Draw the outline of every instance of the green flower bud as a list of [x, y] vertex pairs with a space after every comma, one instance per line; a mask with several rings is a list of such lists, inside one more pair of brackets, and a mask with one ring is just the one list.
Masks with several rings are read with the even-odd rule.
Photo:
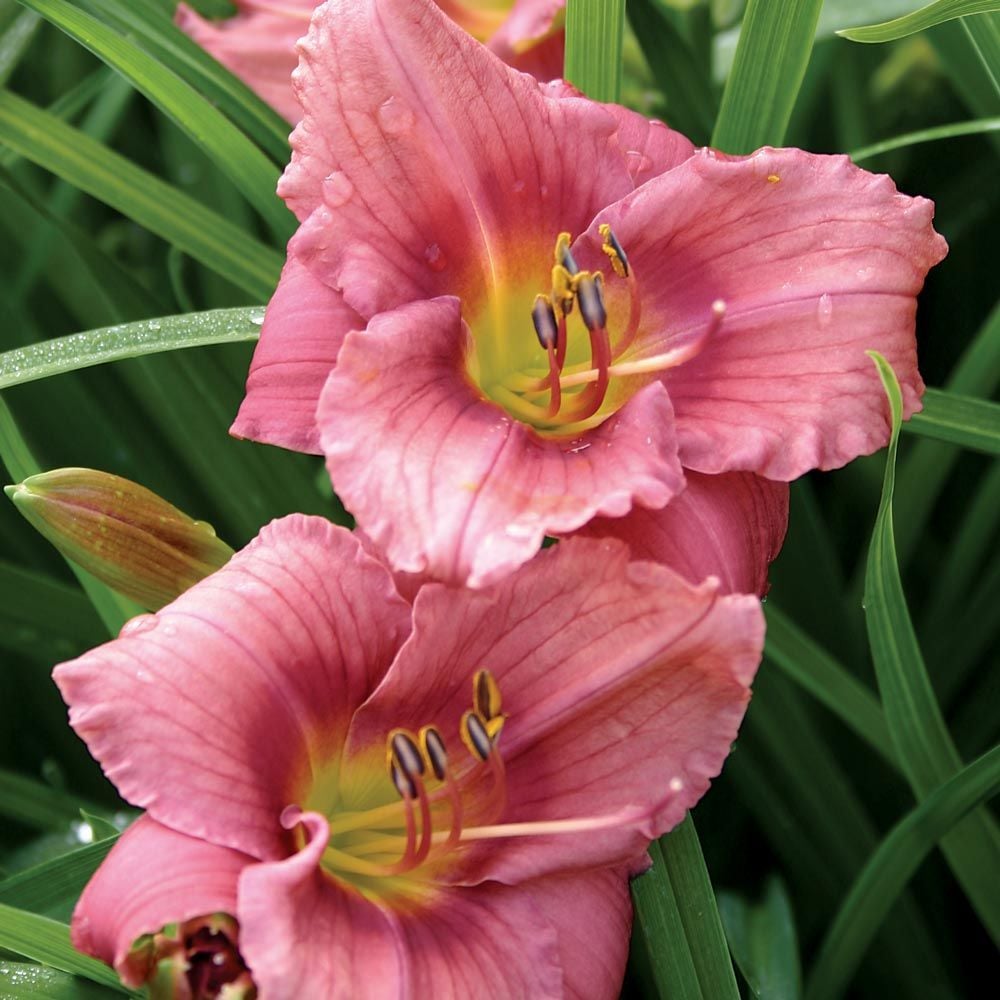
[[150, 610], [157, 610], [227, 562], [234, 551], [216, 536], [210, 524], [192, 519], [156, 494], [128, 480], [92, 469], [64, 468], [29, 477], [18, 485], [4, 488], [23, 516], [66, 557], [116, 591]]

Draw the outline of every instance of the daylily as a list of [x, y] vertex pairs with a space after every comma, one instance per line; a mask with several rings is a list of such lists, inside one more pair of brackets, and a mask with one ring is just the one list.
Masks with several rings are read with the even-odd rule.
[[[742, 718], [764, 637], [759, 600], [720, 594], [716, 580], [693, 587], [660, 565], [631, 561], [621, 542], [571, 538], [491, 588], [473, 592], [427, 583], [410, 606], [397, 595], [388, 572], [350, 533], [319, 519], [295, 515], [268, 526], [250, 546], [160, 612], [129, 622], [119, 638], [55, 670], [74, 727], [126, 799], [148, 811], [115, 848], [81, 897], [72, 924], [76, 946], [113, 964], [128, 984], [176, 972], [181, 957], [203, 978], [206, 954], [226, 970], [209, 984], [243, 983], [247, 969], [263, 999], [315, 997], [617, 996], [624, 968], [630, 916], [627, 879], [651, 839], [678, 823], [719, 771]], [[215, 996], [201, 980], [190, 984], [192, 996]]]
[[[184, 3], [177, 8], [177, 25], [291, 122], [298, 122], [302, 112], [293, 94], [291, 77], [297, 62], [296, 41], [305, 34], [313, 12], [322, 0], [234, 0], [238, 12], [233, 17], [218, 21], [204, 19]], [[564, 0], [437, 0], [437, 5], [458, 24], [511, 65], [546, 81], [561, 76], [564, 50]]]
[[889, 430], [883, 392], [865, 349], [876, 348], [891, 361], [903, 386], [907, 414], [920, 407], [914, 331], [916, 293], [947, 247], [931, 226], [932, 203], [898, 194], [891, 180], [856, 168], [847, 158], [768, 148], [744, 158], [698, 149], [662, 124], [515, 73], [457, 29], [427, 0], [341, 0], [319, 10], [303, 43], [296, 87], [305, 111], [279, 191], [302, 222], [267, 314], [234, 434], [325, 455], [335, 490], [395, 568], [482, 586], [530, 558], [546, 535], [566, 535], [599, 516], [620, 517], [634, 507], [661, 509], [684, 488], [684, 469], [710, 474], [746, 472], [784, 483], [813, 468], [832, 469], [885, 444]]

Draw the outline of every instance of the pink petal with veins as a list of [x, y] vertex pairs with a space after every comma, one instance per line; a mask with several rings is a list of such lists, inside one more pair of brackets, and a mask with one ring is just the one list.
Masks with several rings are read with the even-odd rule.
[[375, 317], [364, 334], [349, 334], [323, 393], [317, 415], [333, 486], [358, 523], [400, 572], [431, 574], [438, 578], [481, 587], [530, 559], [547, 534], [570, 532], [596, 515], [622, 516], [635, 504], [662, 507], [683, 485], [675, 455], [669, 401], [659, 384], [640, 392], [617, 414], [577, 440], [544, 439], [474, 391], [464, 371], [462, 323], [457, 299], [445, 298], [415, 304]]
[[141, 617], [126, 625], [119, 638], [55, 669], [54, 678], [70, 708], [70, 722], [125, 798], [173, 829], [262, 858], [278, 858], [287, 852], [287, 837], [277, 824], [282, 808], [298, 799], [312, 778], [313, 767], [327, 763], [339, 747], [352, 713], [379, 681], [409, 629], [409, 607], [397, 594], [386, 569], [363, 553], [350, 533], [321, 519], [294, 515], [271, 524], [225, 566], [156, 614]]

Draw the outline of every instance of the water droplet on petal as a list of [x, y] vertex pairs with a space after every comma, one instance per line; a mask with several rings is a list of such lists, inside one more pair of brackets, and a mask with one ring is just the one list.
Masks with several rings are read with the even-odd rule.
[[824, 327], [828, 326], [832, 320], [833, 308], [833, 302], [829, 294], [823, 293], [818, 300], [817, 311], [817, 318], [820, 326]]
[[265, 314], [263, 310], [259, 311], [255, 311], [250, 314], [248, 318], [251, 323], [259, 326], [263, 324], [265, 318]]
[[647, 156], [636, 150], [628, 150], [625, 154], [627, 168], [633, 177], [652, 167], [652, 160]]
[[389, 98], [380, 105], [377, 113], [380, 126], [389, 134], [398, 135], [407, 131], [412, 127], [414, 120], [414, 114], [410, 107], [398, 98], [394, 96]]
[[340, 171], [336, 171], [327, 176], [323, 183], [323, 199], [329, 206], [334, 208], [342, 206], [350, 199], [354, 191], [354, 186], [346, 174]]
[[519, 194], [523, 192], [526, 185], [524, 179], [518, 179], [513, 183], [512, 189], [515, 194]]
[[123, 625], [119, 633], [119, 637], [134, 636], [150, 631], [158, 625], [159, 621], [156, 615], [146, 613], [133, 617]]
[[446, 267], [448, 262], [446, 257], [437, 243], [427, 245], [423, 254], [428, 265], [434, 272], [442, 272]]
[[874, 272], [874, 268], [870, 267], [863, 267], [857, 270], [857, 277], [862, 280], [867, 280], [871, 278]]

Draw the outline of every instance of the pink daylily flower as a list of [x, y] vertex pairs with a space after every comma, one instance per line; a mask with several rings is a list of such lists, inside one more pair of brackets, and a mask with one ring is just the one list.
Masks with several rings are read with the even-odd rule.
[[777, 148], [737, 158], [695, 148], [682, 136], [627, 110], [584, 100], [563, 84], [543, 86], [514, 72], [455, 28], [428, 0], [334, 0], [317, 12], [301, 51], [296, 87], [305, 112], [279, 192], [301, 220], [267, 316], [233, 434], [325, 455], [335, 490], [397, 570], [483, 586], [529, 559], [546, 535], [567, 535], [598, 517], [619, 518], [634, 508], [662, 509], [684, 488], [684, 469], [706, 474], [749, 473], [784, 483], [813, 468], [832, 469], [885, 444], [889, 430], [881, 386], [865, 351], [875, 347], [891, 361], [903, 385], [907, 415], [920, 407], [914, 329], [917, 292], [947, 246], [931, 227], [932, 203], [898, 194], [890, 178], [866, 173], [845, 158]]
[[[297, 124], [302, 112], [292, 90], [292, 73], [298, 61], [295, 42], [306, 33], [311, 15], [323, 0], [233, 0], [238, 10], [233, 17], [219, 21], [207, 20], [181, 2], [175, 17], [180, 27], [289, 121]], [[564, 0], [437, 0], [437, 5], [457, 23], [511, 65], [542, 80], [553, 80], [561, 75], [564, 53]]]
[[[262, 998], [507, 995], [617, 997], [624, 968], [630, 917], [627, 877], [651, 839], [678, 823], [719, 772], [743, 715], [764, 639], [761, 609], [756, 598], [721, 594], [716, 580], [692, 587], [664, 566], [630, 560], [625, 544], [614, 540], [569, 539], [491, 588], [475, 591], [425, 584], [410, 607], [397, 593], [387, 570], [349, 533], [317, 518], [295, 515], [269, 525], [249, 547], [161, 611], [129, 622], [119, 638], [55, 669], [55, 679], [70, 708], [70, 721], [126, 799], [148, 811], [115, 848], [80, 899], [72, 926], [76, 946], [113, 964], [128, 984], [140, 984], [159, 955], [154, 935], [168, 922], [182, 925], [170, 946], [202, 956], [210, 943], [235, 980], [248, 970]], [[187, 939], [185, 928], [204, 932], [206, 915], [222, 912], [236, 919], [239, 933]]]

